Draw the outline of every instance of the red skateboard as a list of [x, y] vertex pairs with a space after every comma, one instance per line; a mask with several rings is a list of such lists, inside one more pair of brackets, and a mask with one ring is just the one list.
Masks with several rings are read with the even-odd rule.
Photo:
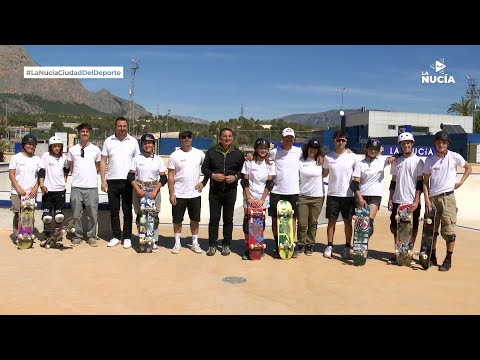
[[253, 208], [249, 206], [247, 210], [248, 212], [248, 239], [247, 248], [249, 255], [252, 260], [260, 260], [263, 255], [266, 246], [264, 240], [265, 211], [263, 208]]

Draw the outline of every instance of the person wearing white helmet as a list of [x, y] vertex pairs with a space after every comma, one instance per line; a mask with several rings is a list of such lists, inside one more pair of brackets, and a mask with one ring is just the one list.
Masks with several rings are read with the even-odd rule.
[[[415, 243], [418, 231], [420, 211], [421, 211], [420, 200], [420, 195], [423, 190], [423, 160], [413, 152], [414, 136], [408, 132], [403, 132], [398, 137], [398, 143], [402, 150], [402, 154], [392, 163], [390, 172], [392, 176], [391, 182], [389, 188], [390, 192], [388, 204], [388, 209], [392, 212], [390, 218], [391, 221], [390, 228], [396, 242], [397, 230], [397, 222], [395, 218], [399, 204], [410, 204], [408, 212], [413, 213], [412, 250]], [[389, 259], [389, 263], [396, 263], [396, 255]]]
[[63, 153], [63, 142], [61, 138], [57, 136], [53, 136], [49, 139], [48, 146], [48, 152], [44, 153], [38, 166], [38, 180], [40, 188], [42, 192], [42, 210], [43, 212], [42, 219], [44, 226], [44, 240], [40, 242], [41, 247], [45, 246], [46, 239], [51, 235], [52, 225], [56, 228], [60, 227], [64, 219], [63, 210], [65, 206], [66, 181], [69, 171], [69, 165], [67, 160], [67, 156]]

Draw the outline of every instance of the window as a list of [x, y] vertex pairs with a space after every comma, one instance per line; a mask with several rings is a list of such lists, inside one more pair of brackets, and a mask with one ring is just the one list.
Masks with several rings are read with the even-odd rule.
[[388, 129], [391, 130], [396, 130], [396, 125], [388, 125]]

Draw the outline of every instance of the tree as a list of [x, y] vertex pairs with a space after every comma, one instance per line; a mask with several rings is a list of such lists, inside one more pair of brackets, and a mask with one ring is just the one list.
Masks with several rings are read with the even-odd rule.
[[471, 116], [472, 114], [471, 99], [465, 99], [463, 96], [460, 103], [455, 102], [451, 104], [447, 112], [449, 114], [459, 115], [464, 116]]

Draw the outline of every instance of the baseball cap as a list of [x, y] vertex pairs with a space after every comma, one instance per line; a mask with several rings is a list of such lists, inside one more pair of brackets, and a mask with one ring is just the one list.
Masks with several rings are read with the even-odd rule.
[[288, 127], [289, 128], [285, 128], [282, 132], [282, 137], [288, 136], [292, 136], [295, 137], [295, 134], [293, 129]]
[[317, 148], [320, 146], [319, 141], [316, 139], [310, 139], [308, 142], [308, 147]]

